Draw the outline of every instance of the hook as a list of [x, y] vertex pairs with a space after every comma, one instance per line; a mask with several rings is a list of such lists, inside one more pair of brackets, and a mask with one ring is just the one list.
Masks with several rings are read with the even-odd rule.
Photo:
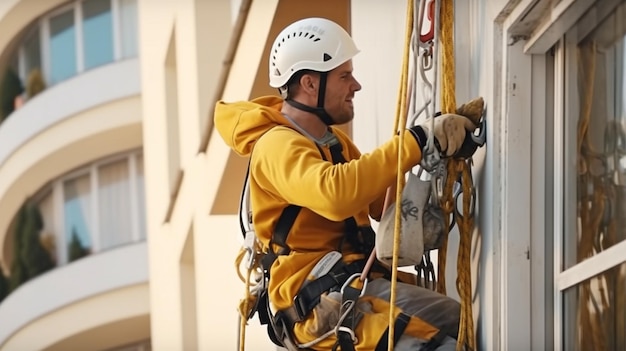
[[[420, 26], [419, 30], [420, 46], [424, 45], [429, 46], [432, 42], [434, 38], [434, 32], [435, 26], [434, 28], [435, 21], [434, 19], [435, 15], [435, 0], [431, 0], [426, 4], [426, 8], [422, 8], [422, 11], [420, 19]], [[422, 34], [422, 28], [424, 24], [424, 20], [425, 14], [430, 22], [430, 27], [426, 33]]]

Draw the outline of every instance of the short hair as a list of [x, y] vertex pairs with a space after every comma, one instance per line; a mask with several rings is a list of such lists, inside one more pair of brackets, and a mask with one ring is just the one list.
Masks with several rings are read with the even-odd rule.
[[307, 69], [303, 69], [293, 74], [283, 88], [280, 89], [281, 93], [285, 99], [292, 98], [294, 93], [297, 91], [301, 77], [306, 74], [319, 73], [319, 72]]

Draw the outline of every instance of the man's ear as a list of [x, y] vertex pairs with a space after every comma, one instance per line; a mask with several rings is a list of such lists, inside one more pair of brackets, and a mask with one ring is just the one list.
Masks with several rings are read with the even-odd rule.
[[300, 87], [309, 94], [311, 95], [315, 95], [317, 94], [318, 80], [313, 74], [310, 74], [306, 73], [308, 74], [303, 74], [301, 78], [300, 79]]

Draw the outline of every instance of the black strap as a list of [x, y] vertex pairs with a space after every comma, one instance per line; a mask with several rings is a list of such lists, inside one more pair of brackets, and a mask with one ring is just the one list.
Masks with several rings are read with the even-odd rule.
[[[247, 169], [244, 181], [244, 184], [240, 199], [239, 214], [239, 219], [241, 231], [244, 238], [245, 240], [246, 233], [247, 231], [243, 221], [242, 215], [243, 209], [243, 205], [245, 201], [246, 188], [248, 183], [250, 166], [250, 160], [249, 160]], [[247, 213], [246, 216], [248, 215]]]
[[[354, 249], [365, 254], [365, 255], [369, 256], [374, 246], [375, 234], [371, 228], [372, 227], [367, 227], [359, 228], [359, 227], [354, 217], [350, 217], [345, 220], [346, 229], [345, 230], [346, 234], [344, 238], [351, 244]], [[343, 149], [341, 143], [338, 141], [329, 147], [334, 165], [335, 164], [343, 163], [347, 162], [343, 156], [342, 151]]]
[[[294, 205], [290, 205], [284, 208], [279, 218], [275, 227], [274, 232], [270, 241], [270, 251], [278, 255], [284, 255], [288, 254], [290, 250], [286, 242], [289, 232], [294, 224], [295, 220], [302, 208], [301, 206]], [[280, 246], [279, 250], [275, 252], [273, 250], [273, 246], [272, 244]]]
[[[394, 325], [394, 338], [393, 345], [395, 346], [406, 328], [410, 320], [411, 316], [401, 312], [395, 320]], [[375, 351], [386, 351], [388, 348], [389, 328], [387, 328], [384, 333], [381, 337], [376, 347]]]
[[[355, 329], [358, 322], [358, 318], [356, 310], [356, 303], [361, 293], [361, 289], [358, 289], [351, 286], [347, 286], [343, 288], [342, 301], [342, 308], [348, 303], [354, 304], [343, 320], [340, 326], [346, 328], [353, 332]], [[341, 347], [341, 351], [355, 351], [354, 344], [355, 340], [352, 339], [352, 334], [347, 331], [340, 328], [337, 335], [337, 341], [332, 350], [336, 350], [338, 345]]]
[[291, 323], [299, 322], [305, 319], [320, 301], [320, 296], [325, 292], [335, 287], [343, 285], [349, 277], [363, 270], [365, 265], [365, 260], [360, 260], [347, 264], [340, 261], [326, 274], [310, 282], [303, 286], [295, 298], [292, 306], [284, 310], [285, 315], [288, 317]]
[[444, 340], [448, 335], [448, 334], [445, 330], [441, 329], [440, 329], [438, 333], [428, 342], [422, 346], [421, 350], [428, 351], [433, 351], [437, 349], [443, 342]]

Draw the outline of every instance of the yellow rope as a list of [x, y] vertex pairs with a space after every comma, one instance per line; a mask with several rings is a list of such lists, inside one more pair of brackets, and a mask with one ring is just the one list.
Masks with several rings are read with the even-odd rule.
[[[409, 63], [411, 35], [414, 24], [414, 5], [413, 0], [408, 0], [408, 5], [403, 59], [402, 66], [401, 78], [396, 115], [393, 132], [395, 136], [397, 132], [399, 136], [397, 155], [397, 172], [395, 190], [395, 200], [401, 199], [404, 182], [404, 173], [402, 167], [402, 154], [404, 138], [403, 131], [406, 125], [408, 104], [407, 84], [409, 77]], [[392, 256], [391, 279], [391, 288], [389, 305], [388, 340], [388, 351], [393, 350], [394, 346], [394, 337], [395, 309], [397, 278], [398, 262], [398, 253], [400, 245], [401, 212], [401, 201], [395, 201], [395, 213], [394, 236]]]
[[250, 279], [253, 268], [248, 268], [247, 271], [246, 277], [244, 278], [241, 273], [240, 268], [241, 263], [246, 253], [246, 249], [241, 249], [235, 260], [235, 266], [239, 277], [245, 281], [245, 296], [240, 305], [240, 323], [239, 346], [240, 351], [245, 351], [245, 334], [247, 323], [247, 318], [249, 314], [249, 308], [251, 296], [250, 291]]
[[[448, 222], [455, 205], [452, 195], [454, 180], [461, 177], [463, 195], [462, 218], [457, 218], [457, 224], [459, 229], [460, 241], [457, 262], [457, 288], [461, 301], [461, 309], [459, 331], [457, 342], [457, 350], [472, 350], [476, 349], [471, 296], [471, 265], [470, 261], [471, 245], [471, 240], [474, 228], [473, 215], [471, 211], [472, 191], [471, 166], [468, 160], [459, 160], [449, 159], [447, 168], [448, 173], [441, 205]], [[440, 14], [441, 28], [440, 33], [442, 60], [442, 89], [441, 94], [442, 113], [456, 113], [454, 45], [453, 37], [454, 31], [454, 0], [442, 0]], [[448, 235], [444, 236], [444, 244], [438, 256], [439, 264], [438, 270], [439, 274], [438, 292], [446, 293], [445, 280], [445, 275]]]

